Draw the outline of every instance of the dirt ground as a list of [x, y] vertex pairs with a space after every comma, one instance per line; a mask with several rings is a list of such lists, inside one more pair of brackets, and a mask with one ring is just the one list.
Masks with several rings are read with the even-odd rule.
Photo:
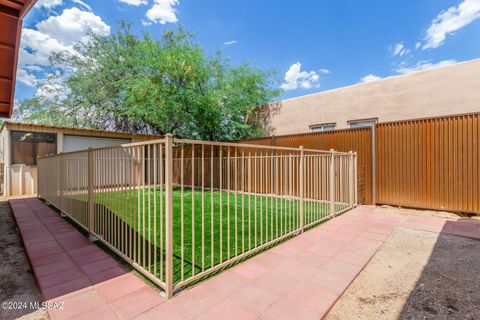
[[[0, 257], [1, 261], [0, 274], [0, 303], [2, 303], [0, 310], [0, 319], [24, 319], [33, 320], [48, 319], [47, 311], [42, 310], [30, 309], [30, 303], [41, 303], [43, 301], [30, 267], [14, 221], [9, 205], [6, 201], [0, 201]], [[14, 310], [4, 310], [4, 303], [26, 303], [26, 308]]]
[[457, 221], [459, 220], [466, 221], [474, 223], [480, 223], [480, 216], [466, 216], [455, 213], [444, 211], [421, 210], [417, 209], [404, 208], [382, 205], [374, 208], [373, 212], [381, 214], [388, 213], [399, 214], [404, 215], [426, 217], [431, 217], [440, 218]]
[[480, 319], [480, 277], [478, 271], [480, 264], [480, 241], [467, 238], [409, 229], [399, 228], [391, 235], [366, 267], [354, 281], [334, 306], [325, 318], [330, 320], [335, 319]]

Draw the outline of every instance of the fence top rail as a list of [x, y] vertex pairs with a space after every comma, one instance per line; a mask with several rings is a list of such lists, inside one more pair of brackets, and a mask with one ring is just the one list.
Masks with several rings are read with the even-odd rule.
[[[348, 152], [342, 152], [331, 150], [330, 151], [313, 149], [299, 148], [290, 147], [270, 146], [251, 144], [240, 143], [207, 141], [186, 139], [173, 138], [173, 142], [179, 144], [202, 145], [208, 145], [230, 147], [242, 148], [261, 149], [290, 151], [301, 152], [302, 150], [307, 153], [324, 154], [347, 155], [351, 154]], [[112, 146], [93, 148], [90, 150], [97, 151], [124, 148], [148, 145], [161, 144], [165, 143], [166, 139], [157, 139], [119, 145], [117, 146]], [[81, 150], [66, 152], [38, 157], [39, 160], [43, 159], [69, 155], [86, 153], [89, 149]]]
[[[173, 141], [175, 143], [197, 145], [210, 145], [230, 147], [248, 148], [257, 149], [281, 150], [288, 151], [295, 151], [299, 152], [303, 149], [299, 148], [287, 147], [271, 146], [251, 144], [240, 143], [228, 142], [219, 142], [196, 140], [184, 139], [180, 139], [174, 138]], [[331, 153], [331, 151], [312, 149], [305, 149], [304, 147], [303, 152], [322, 153], [326, 154]], [[349, 154], [347, 151], [347, 153], [334, 151], [335, 154]]]
[[[90, 150], [97, 151], [105, 150], [110, 149], [117, 149], [121, 148], [138, 146], [156, 144], [160, 144], [165, 142], [165, 139], [156, 139], [154, 140], [150, 140], [132, 143], [118, 145], [116, 146], [109, 146], [103, 147], [93, 148]], [[38, 157], [37, 159], [53, 158], [54, 157], [68, 155], [86, 153], [90, 149], [83, 149], [85, 150], [80, 150], [65, 152], [43, 156]]]
[[60, 156], [69, 155], [80, 154], [88, 152], [88, 149], [84, 149], [86, 150], [80, 150], [65, 152], [63, 152], [55, 154], [51, 154], [43, 156], [39, 156], [38, 155], [37, 160], [39, 160], [45, 159], [58, 157]]

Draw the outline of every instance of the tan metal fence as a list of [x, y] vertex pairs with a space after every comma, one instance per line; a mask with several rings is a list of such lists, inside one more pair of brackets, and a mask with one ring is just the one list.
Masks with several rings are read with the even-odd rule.
[[480, 214], [480, 113], [473, 113], [381, 123], [377, 123], [373, 128], [363, 128], [339, 130], [327, 132], [297, 134], [267, 137], [242, 141], [243, 143], [295, 147], [301, 146], [318, 149], [333, 148], [340, 151], [355, 150], [358, 154], [358, 193], [359, 203], [392, 205], [425, 209], [453, 211], [465, 214]]
[[480, 114], [462, 115], [377, 124], [376, 132], [376, 157], [377, 203], [393, 205], [480, 214]]
[[266, 137], [241, 141], [243, 143], [256, 144], [280, 147], [296, 147], [303, 146], [306, 148], [324, 150], [333, 149], [346, 152], [353, 151], [357, 153], [358, 163], [358, 197], [359, 203], [373, 204], [373, 192], [374, 182], [372, 178], [373, 163], [372, 142], [372, 128], [366, 127], [364, 128], [346, 129], [324, 132], [315, 132]]
[[356, 154], [308, 149], [174, 139], [169, 135], [165, 139], [62, 154], [39, 159], [38, 182], [39, 195], [90, 232], [91, 236], [101, 241], [166, 291], [169, 298], [174, 292], [259, 251], [352, 208], [357, 202]]

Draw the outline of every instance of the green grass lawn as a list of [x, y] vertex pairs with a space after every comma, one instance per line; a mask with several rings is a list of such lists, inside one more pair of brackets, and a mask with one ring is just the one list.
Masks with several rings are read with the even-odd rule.
[[[182, 196], [180, 189], [173, 189], [173, 226], [174, 282], [177, 283], [211, 267], [295, 230], [299, 227], [299, 200], [280, 198], [264, 195], [251, 195], [231, 192], [205, 191], [202, 198], [202, 192], [198, 190], [185, 189]], [[135, 260], [146, 269], [164, 280], [164, 265], [158, 261], [164, 261], [165, 233], [165, 210], [161, 215], [161, 210], [165, 204], [165, 193], [161, 194], [160, 189], [148, 188], [108, 192], [96, 192], [96, 202], [109, 210], [113, 214], [105, 214], [106, 210], [96, 207], [97, 217], [104, 216], [107, 223], [97, 222], [97, 233], [101, 234], [107, 241]], [[329, 214], [329, 204], [305, 201], [306, 223], [325, 217]], [[126, 241], [121, 241], [120, 230], [127, 234]], [[85, 197], [71, 196], [79, 200], [85, 201]], [[135, 256], [132, 250], [137, 247]], [[153, 262], [156, 254], [157, 264]]]

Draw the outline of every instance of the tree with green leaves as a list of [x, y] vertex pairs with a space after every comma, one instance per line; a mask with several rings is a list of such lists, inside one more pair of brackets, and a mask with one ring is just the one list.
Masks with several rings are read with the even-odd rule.
[[147, 34], [138, 37], [132, 33], [128, 25], [121, 23], [116, 33], [106, 37], [92, 35], [88, 42], [78, 44], [73, 52], [61, 52], [51, 57], [51, 64], [58, 70], [44, 80], [36, 97], [19, 102], [18, 110], [21, 120], [47, 124], [127, 131], [142, 133], [173, 134], [180, 137], [221, 141], [255, 137], [265, 134], [267, 120], [276, 109], [274, 101], [281, 93], [275, 81], [275, 72], [262, 70], [247, 63], [235, 67], [218, 51], [214, 56], [207, 56], [192, 35], [181, 28], [167, 31], [158, 40]]

